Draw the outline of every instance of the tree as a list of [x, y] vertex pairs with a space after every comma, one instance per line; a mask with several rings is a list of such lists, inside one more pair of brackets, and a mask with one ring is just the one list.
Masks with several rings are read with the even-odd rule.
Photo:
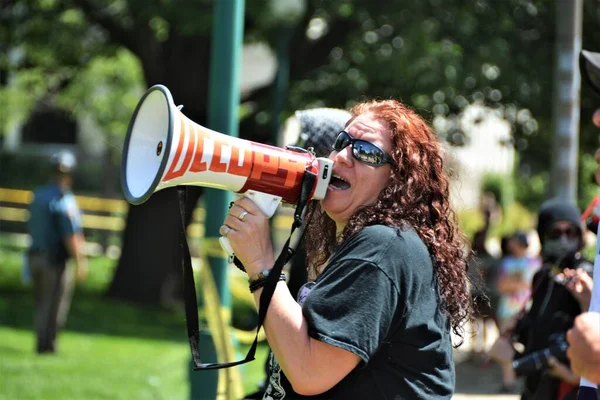
[[[469, 140], [458, 123], [458, 115], [470, 104], [484, 104], [513, 124], [513, 144], [519, 153], [521, 184], [529, 189], [516, 194], [534, 208], [543, 194], [545, 174], [549, 169], [552, 76], [554, 44], [554, 5], [543, 0], [476, 1], [472, 3], [456, 0], [359, 0], [306, 0], [306, 13], [296, 27], [289, 49], [290, 61], [289, 90], [282, 119], [298, 108], [318, 106], [348, 107], [362, 98], [393, 97], [401, 99], [431, 120], [441, 138], [456, 146]], [[14, 87], [1, 89], [14, 99], [8, 107], [0, 107], [0, 113], [8, 113], [7, 123], [14, 123], [16, 115], [26, 115], [28, 105], [49, 93], [60, 93], [68, 107], [91, 107], [108, 132], [126, 133], [124, 127], [143, 88], [159, 82], [169, 87], [177, 103], [184, 104], [186, 116], [201, 124], [205, 123], [212, 9], [213, 0], [159, 2], [155, 0], [71, 0], [59, 2], [36, 0], [14, 0], [0, 7], [0, 47], [22, 50], [19, 60], [0, 58], [0, 86], [4, 83], [2, 71], [13, 71], [23, 83], [17, 97]], [[179, 271], [175, 261], [177, 233], [174, 223], [179, 216], [172, 191], [154, 195], [148, 202], [130, 209], [123, 241], [123, 254], [110, 292], [112, 296], [145, 302], [158, 302], [164, 277]], [[244, 100], [246, 115], [241, 121], [240, 137], [257, 141], [275, 143], [271, 111], [272, 85], [250, 93]], [[275, 46], [279, 31], [265, 1], [246, 0], [245, 40], [266, 41]], [[594, 49], [600, 45], [599, 8], [594, 0], [585, 0], [584, 47]], [[125, 103], [112, 107], [106, 101], [94, 102], [86, 98], [86, 92], [103, 93], [90, 79], [80, 80], [81, 71], [108, 77], [101, 83]], [[134, 77], [136, 69], [124, 54], [133, 55], [139, 62], [139, 79], [129, 88], [109, 65], [129, 65]], [[598, 145], [589, 125], [582, 122], [582, 151]], [[592, 96], [583, 89], [582, 120], [591, 116]], [[199, 189], [190, 196], [187, 207], [192, 209], [201, 193]], [[96, 59], [104, 60], [96, 70]], [[531, 190], [533, 181], [539, 190]]]
[[[528, 189], [517, 194], [532, 208], [536, 207], [545, 193], [545, 183], [532, 198], [530, 180], [546, 182], [551, 160], [548, 156], [551, 140], [553, 75], [555, 44], [555, 7], [553, 2], [511, 0], [500, 2], [481, 0], [469, 4], [456, 0], [425, 0], [411, 2], [397, 1], [339, 2], [323, 3], [312, 17], [321, 20], [325, 32], [343, 18], [353, 20], [360, 29], [354, 30], [346, 42], [339, 45], [331, 52], [327, 63], [300, 77], [292, 72], [294, 82], [291, 86], [289, 109], [311, 105], [349, 106], [358, 99], [372, 97], [398, 97], [430, 118], [439, 135], [452, 144], [459, 145], [469, 140], [459, 123], [458, 116], [467, 105], [480, 103], [489, 107], [512, 124], [513, 145], [519, 154], [518, 176], [523, 178], [520, 186]], [[585, 0], [583, 47], [594, 49], [600, 47], [600, 8], [595, 1]], [[597, 136], [588, 122], [594, 109], [589, 91], [584, 88], [582, 94], [581, 152], [593, 152], [598, 145]], [[297, 66], [303, 53], [290, 65]], [[580, 180], [588, 184], [589, 178]]]
[[[202, 124], [206, 119], [206, 98], [208, 67], [210, 16], [211, 2], [181, 2], [170, 10], [163, 10], [147, 1], [113, 2], [88, 1], [52, 2], [26, 0], [13, 2], [2, 7], [2, 19], [8, 22], [7, 28], [0, 31], [6, 47], [23, 54], [19, 60], [3, 58], [1, 66], [16, 72], [22, 83], [12, 84], [6, 91], [18, 92], [11, 98], [19, 98], [30, 108], [43, 97], [49, 97], [76, 112], [85, 109], [104, 129], [110, 142], [121, 143], [129, 119], [140, 94], [140, 78], [119, 69], [129, 60], [110, 64], [109, 60], [118, 60], [132, 53], [138, 58], [145, 86], [162, 83], [168, 86], [177, 100], [186, 105], [186, 114], [193, 120]], [[123, 233], [123, 251], [109, 294], [114, 297], [148, 303], [158, 303], [166, 276], [180, 276], [178, 263], [174, 261], [179, 249], [177, 232], [178, 208], [169, 195], [173, 195], [171, 190], [152, 197], [146, 204], [130, 208], [127, 219], [127, 227]], [[198, 189], [189, 191], [188, 210], [193, 209], [202, 191]], [[14, 112], [9, 116], [14, 120], [22, 119], [26, 114], [28, 107], [23, 107], [21, 116]], [[157, 15], [169, 14], [173, 19], [168, 22]], [[120, 144], [113, 155], [120, 156]], [[104, 64], [99, 59], [106, 56]], [[133, 78], [129, 82], [122, 78]]]

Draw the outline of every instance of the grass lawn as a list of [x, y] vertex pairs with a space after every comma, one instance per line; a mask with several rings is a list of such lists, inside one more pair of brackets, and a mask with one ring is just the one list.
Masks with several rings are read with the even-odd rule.
[[[67, 325], [59, 337], [59, 352], [55, 355], [37, 356], [34, 351], [35, 338], [32, 329], [32, 299], [31, 288], [23, 285], [20, 279], [21, 253], [0, 247], [0, 400], [41, 399], [45, 400], [98, 399], [156, 400], [161, 399], [177, 400], [190, 399], [190, 355], [183, 311], [172, 311], [156, 307], [142, 307], [103, 298], [103, 292], [111, 278], [115, 262], [104, 258], [90, 259], [90, 274], [85, 283], [76, 289]], [[253, 391], [264, 376], [263, 371], [267, 348], [264, 344], [259, 347], [256, 360], [241, 367], [245, 393]], [[246, 356], [247, 346], [238, 346], [239, 357]], [[192, 372], [195, 382], [198, 377], [206, 372]]]

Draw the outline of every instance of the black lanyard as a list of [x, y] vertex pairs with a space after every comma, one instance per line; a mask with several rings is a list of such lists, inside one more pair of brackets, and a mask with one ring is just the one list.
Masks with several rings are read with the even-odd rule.
[[[185, 217], [187, 186], [181, 186], [177, 187], [181, 219], [180, 239], [182, 248], [182, 258], [183, 284], [187, 330], [192, 357], [194, 371], [206, 369], [218, 369], [231, 367], [243, 364], [254, 360], [258, 339], [258, 333], [264, 322], [269, 305], [284, 265], [290, 260], [294, 252], [289, 245], [294, 231], [301, 226], [303, 221], [302, 214], [304, 209], [307, 204], [316, 180], [316, 175], [308, 170], [304, 174], [298, 202], [295, 211], [290, 234], [273, 266], [271, 273], [268, 275], [266, 284], [262, 290], [259, 303], [258, 322], [255, 339], [246, 356], [243, 360], [225, 363], [202, 363], [199, 352], [199, 325], [197, 305], [197, 299], [190, 254], [186, 234]], [[238, 259], [234, 260], [239, 269], [244, 269]]]

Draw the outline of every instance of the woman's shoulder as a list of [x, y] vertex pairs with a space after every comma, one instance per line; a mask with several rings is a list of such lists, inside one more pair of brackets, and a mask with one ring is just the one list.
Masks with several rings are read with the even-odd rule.
[[360, 230], [355, 236], [358, 240], [366, 240], [389, 239], [393, 238], [397, 236], [397, 229], [393, 227], [385, 225], [378, 224], [374, 225], [367, 226]]
[[416, 239], [420, 241], [419, 237], [415, 230], [410, 226], [399, 226], [401, 227], [379, 224], [372, 225], [366, 226], [358, 232], [355, 236], [365, 238], [401, 238], [405, 239], [409, 238]]
[[390, 259], [391, 256], [398, 257], [407, 253], [416, 254], [421, 253], [428, 254], [427, 248], [414, 229], [408, 227], [406, 228], [393, 227], [384, 225], [372, 225], [364, 228], [346, 241], [339, 250], [339, 255], [375, 260], [379, 264], [382, 259]]
[[377, 253], [388, 246], [390, 241], [392, 241], [397, 235], [392, 227], [381, 225], [373, 225], [365, 227], [358, 232], [347, 238], [341, 245], [336, 252], [336, 256], [347, 256], [364, 258], [362, 257], [366, 254], [370, 254]]
[[422, 241], [413, 228], [407, 227], [395, 227], [378, 224], [365, 227], [350, 238], [347, 243], [353, 246], [362, 245], [382, 247], [394, 246], [413, 245], [417, 243], [422, 243]]

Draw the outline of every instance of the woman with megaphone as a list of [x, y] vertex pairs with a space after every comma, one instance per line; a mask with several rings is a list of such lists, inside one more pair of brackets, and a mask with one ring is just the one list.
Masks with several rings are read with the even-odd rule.
[[[307, 396], [330, 399], [367, 398], [387, 399], [452, 398], [455, 383], [451, 330], [461, 336], [463, 324], [471, 319], [471, 300], [468, 289], [462, 238], [450, 204], [448, 179], [443, 169], [442, 148], [431, 128], [413, 110], [394, 100], [362, 102], [351, 109], [352, 118], [335, 140], [330, 158], [334, 162], [333, 175], [324, 200], [310, 203], [309, 218], [305, 240], [308, 257], [309, 282], [302, 287], [296, 302], [284, 281], [277, 284], [266, 314], [265, 331], [274, 354], [271, 358], [268, 387], [263, 399], [289, 399]], [[236, 256], [245, 268], [257, 306], [274, 258], [268, 218], [250, 198], [242, 197], [231, 207], [220, 231], [228, 240]]]

